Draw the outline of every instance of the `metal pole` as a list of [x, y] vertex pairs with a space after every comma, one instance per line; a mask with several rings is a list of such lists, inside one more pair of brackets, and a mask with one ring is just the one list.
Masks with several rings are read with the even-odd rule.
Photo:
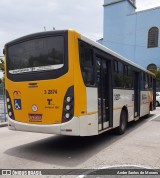
[[3, 96], [4, 109], [4, 117], [6, 123], [6, 114], [5, 101], [5, 90], [4, 83], [2, 83]]

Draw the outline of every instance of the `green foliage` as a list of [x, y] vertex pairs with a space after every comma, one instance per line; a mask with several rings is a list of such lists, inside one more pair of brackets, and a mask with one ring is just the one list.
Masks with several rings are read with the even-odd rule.
[[[4, 60], [1, 58], [0, 59], [0, 69], [3, 73], [4, 75], [5, 69]], [[4, 82], [4, 77], [0, 79], [0, 83]]]
[[4, 62], [2, 58], [0, 60], [0, 71], [1, 69], [4, 73], [5, 68], [4, 67]]
[[156, 70], [155, 73], [157, 82], [160, 83], [160, 70]]

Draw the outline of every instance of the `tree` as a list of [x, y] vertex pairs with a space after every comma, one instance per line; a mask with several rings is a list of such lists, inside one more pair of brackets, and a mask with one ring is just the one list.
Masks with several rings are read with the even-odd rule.
[[[5, 69], [4, 60], [1, 58], [0, 59], [0, 69], [3, 73], [4, 75]], [[0, 78], [0, 83], [4, 82], [4, 76], [1, 80]]]
[[0, 70], [2, 70], [4, 74], [4, 62], [4, 61], [1, 57], [0, 60]]
[[157, 82], [160, 84], [160, 70], [156, 70], [155, 73]]

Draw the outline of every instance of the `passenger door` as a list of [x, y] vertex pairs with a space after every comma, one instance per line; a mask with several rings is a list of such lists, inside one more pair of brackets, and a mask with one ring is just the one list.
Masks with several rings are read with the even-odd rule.
[[112, 123], [111, 122], [113, 105], [112, 102], [113, 102], [112, 98], [112, 92], [111, 77], [111, 62], [108, 60], [102, 57], [98, 56], [96, 56], [96, 60], [97, 76], [98, 97], [98, 119], [99, 131], [101, 131], [105, 129], [110, 127]]
[[141, 116], [140, 115], [140, 73], [135, 71], [134, 72], [134, 118]]

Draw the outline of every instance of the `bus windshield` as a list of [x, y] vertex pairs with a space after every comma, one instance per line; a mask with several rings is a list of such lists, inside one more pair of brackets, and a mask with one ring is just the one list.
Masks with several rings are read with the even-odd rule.
[[33, 72], [41, 71], [45, 71], [56, 70], [62, 68], [64, 65], [64, 37], [62, 36], [49, 36], [51, 37], [46, 37], [42, 38], [34, 39], [23, 42], [18, 43], [13, 45], [8, 48], [8, 64], [9, 62], [8, 68], [8, 72], [11, 74], [17, 74]]

